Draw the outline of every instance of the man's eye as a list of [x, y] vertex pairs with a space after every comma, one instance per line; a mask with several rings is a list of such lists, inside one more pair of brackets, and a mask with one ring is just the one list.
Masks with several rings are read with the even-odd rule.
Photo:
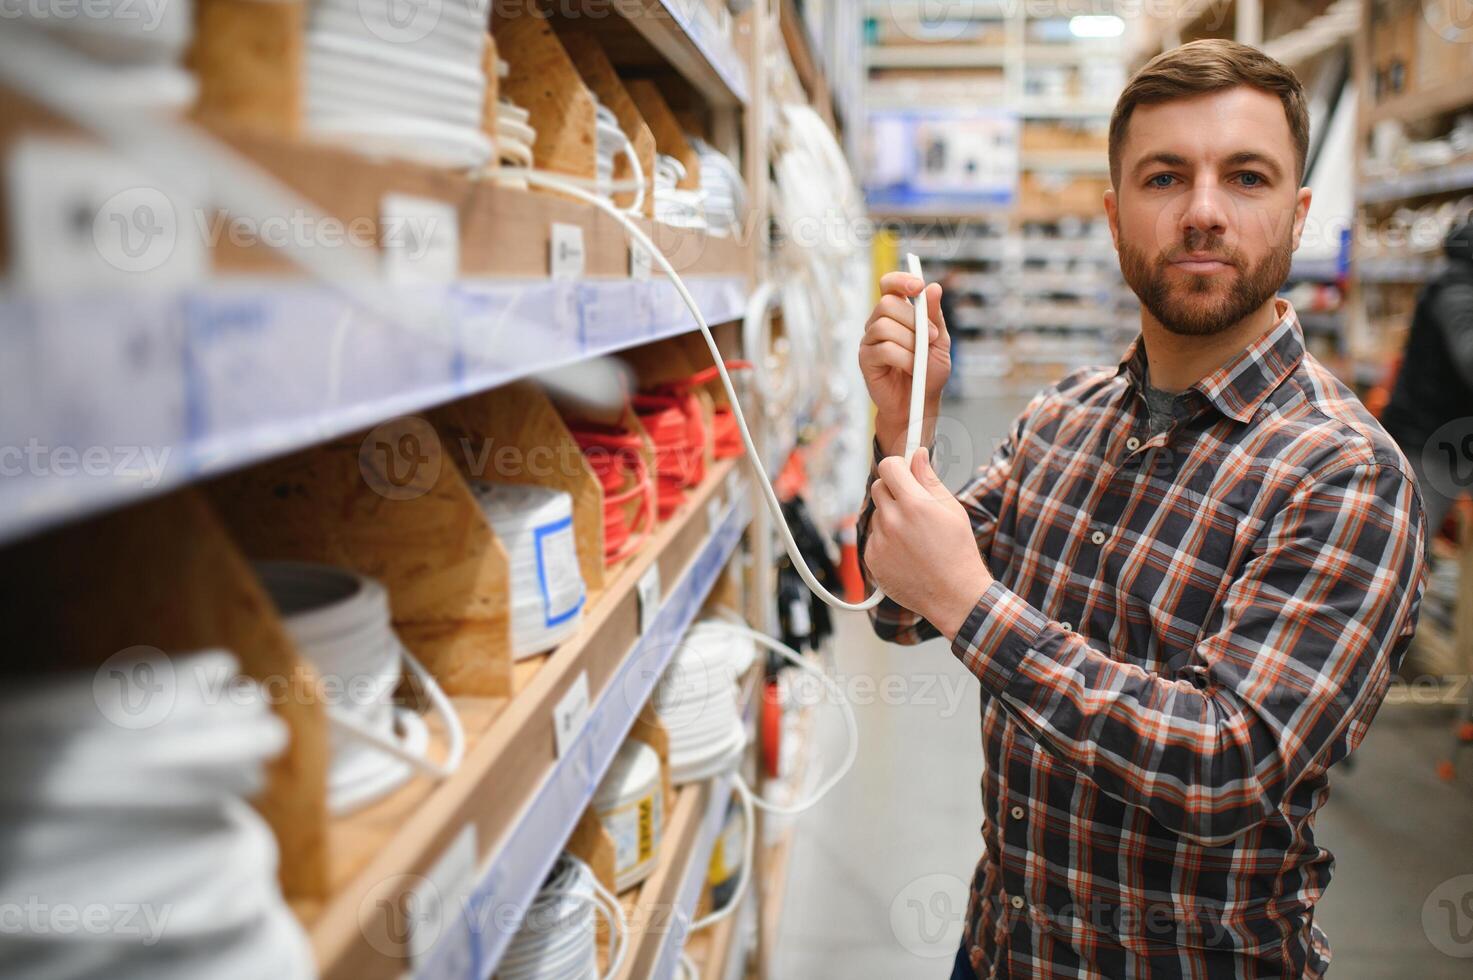
[[1263, 186], [1264, 182], [1262, 175], [1251, 172], [1246, 172], [1238, 176], [1244, 186], [1251, 187]]
[[1157, 174], [1148, 179], [1147, 185], [1151, 187], [1162, 188], [1169, 186], [1174, 179], [1171, 174]]

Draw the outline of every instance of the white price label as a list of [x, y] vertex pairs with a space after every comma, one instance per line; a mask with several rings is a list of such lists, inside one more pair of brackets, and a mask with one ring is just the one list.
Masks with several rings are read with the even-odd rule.
[[34, 289], [62, 291], [120, 285], [172, 287], [199, 280], [206, 267], [205, 240], [212, 231], [224, 235], [230, 224], [224, 216], [190, 210], [165, 191], [167, 185], [113, 152], [72, 141], [28, 138], [17, 141], [7, 160], [4, 189], [10, 208], [13, 280]]
[[404, 923], [408, 930], [407, 945], [410, 961], [416, 969], [424, 967], [439, 941], [455, 943], [463, 938], [461, 913], [474, 890], [477, 859], [477, 839], [474, 825], [466, 824], [432, 866], [406, 895], [403, 903]]
[[584, 275], [586, 264], [586, 251], [584, 243], [583, 230], [580, 226], [560, 223], [554, 223], [551, 227], [549, 264], [551, 277], [555, 279], [581, 279]]
[[744, 490], [740, 466], [736, 466], [728, 475], [726, 479], [726, 496], [728, 501], [735, 502], [741, 499]]
[[566, 753], [586, 724], [590, 713], [591, 701], [587, 671], [579, 673], [572, 684], [554, 707], [556, 756], [561, 757]]
[[637, 585], [637, 591], [639, 607], [639, 627], [641, 635], [647, 633], [659, 609], [661, 597], [661, 587], [658, 564], [654, 564], [640, 578]]
[[645, 281], [651, 278], [653, 263], [652, 255], [639, 242], [631, 242], [629, 255], [630, 261], [630, 278], [639, 281]]
[[392, 193], [384, 196], [380, 206], [380, 243], [383, 269], [389, 282], [398, 284], [441, 283], [454, 281], [458, 277], [460, 265], [458, 215], [454, 206], [442, 201]]
[[714, 533], [720, 525], [724, 509], [724, 502], [719, 491], [714, 493], [707, 503], [708, 533]]

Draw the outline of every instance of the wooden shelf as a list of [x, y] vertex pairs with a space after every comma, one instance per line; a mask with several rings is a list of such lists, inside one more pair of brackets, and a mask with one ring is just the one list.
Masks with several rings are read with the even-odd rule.
[[[483, 705], [462, 766], [450, 779], [430, 789], [410, 787], [369, 811], [369, 818], [351, 817], [337, 823], [332, 832], [351, 853], [352, 873], [322, 909], [304, 909], [322, 977], [357, 979], [400, 976], [415, 938], [395, 943], [386, 910], [399, 907], [419, 876], [428, 876], [447, 846], [470, 827], [474, 836], [477, 870], [461, 899], [483, 906], [526, 908], [586, 807], [596, 786], [737, 543], [749, 519], [745, 486], [731, 460], [718, 464], [678, 511], [591, 601], [579, 632], [547, 657], [525, 687], [506, 703]], [[503, 917], [488, 916], [473, 922], [462, 916], [442, 924], [433, 949], [407, 963], [413, 972], [440, 975], [445, 963], [476, 962], [494, 966], [511, 937]], [[587, 719], [560, 758], [555, 749], [554, 709], [583, 676], [591, 696]], [[660, 605], [647, 631], [639, 634], [638, 582], [656, 566], [662, 586]]]
[[[460, 276], [453, 281], [394, 285], [373, 244], [355, 247], [377, 279], [360, 283], [358, 296], [300, 277], [262, 244], [214, 249], [216, 276], [178, 289], [0, 297], [0, 318], [10, 339], [0, 382], [27, 413], [7, 413], [0, 423], [0, 445], [137, 446], [160, 463], [144, 480], [142, 462], [131, 471], [15, 476], [0, 482], [0, 543], [345, 434], [556, 366], [695, 330], [695, 323], [671, 282], [660, 276], [632, 280], [628, 245], [617, 223], [590, 206], [544, 194], [507, 189], [414, 165], [377, 162], [328, 146], [221, 129], [216, 135], [314, 204], [320, 217], [343, 227], [377, 227], [386, 195], [405, 194], [451, 205], [459, 227]], [[744, 316], [754, 253], [752, 244], [641, 221], [678, 267], [712, 325]], [[549, 278], [550, 235], [553, 223], [580, 228], [587, 253], [583, 279]]]
[[749, 99], [747, 71], [730, 40], [713, 31], [697, 14], [694, 5], [685, 0], [613, 0], [612, 7], [698, 91], [712, 109], [746, 105]]
[[1433, 88], [1410, 92], [1389, 98], [1371, 107], [1361, 116], [1361, 127], [1363, 134], [1383, 120], [1396, 119], [1405, 122], [1418, 122], [1433, 116], [1465, 108], [1473, 104], [1473, 76], [1463, 76]]

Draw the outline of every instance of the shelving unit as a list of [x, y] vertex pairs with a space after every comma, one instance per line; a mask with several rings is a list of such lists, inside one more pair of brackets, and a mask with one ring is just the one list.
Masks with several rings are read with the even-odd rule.
[[[316, 140], [301, 94], [314, 83], [303, 50], [313, 8], [216, 0], [202, 16], [190, 63], [202, 92], [192, 114], [160, 130], [227, 168], [213, 180], [249, 175], [315, 222], [367, 229], [321, 263], [284, 257], [259, 240], [211, 239], [187, 273], [102, 277], [47, 291], [26, 280], [26, 243], [0, 251], [0, 265], [18, 274], [0, 295], [0, 449], [101, 447], [136, 454], [138, 466], [37, 465], [0, 481], [0, 557], [32, 568], [7, 591], [7, 623], [61, 622], [74, 578], [108, 597], [80, 629], [15, 647], [61, 646], [52, 664], [94, 668], [127, 641], [168, 649], [235, 648], [253, 678], [286, 672], [315, 697], [320, 680], [291, 644], [249, 561], [278, 558], [332, 562], [383, 582], [396, 635], [434, 674], [465, 731], [465, 760], [440, 781], [419, 775], [365, 809], [329, 818], [324, 796], [331, 755], [327, 709], [287, 703], [291, 743], [258, 802], [278, 837], [283, 895], [308, 939], [318, 974], [330, 978], [491, 978], [560, 854], [590, 847], [595, 874], [605, 874], [591, 802], [623, 742], [660, 730], [650, 698], [691, 623], [717, 598], [762, 627], [773, 619], [773, 529], [742, 459], [718, 459], [710, 429], [727, 395], [702, 383], [691, 397], [705, 423], [704, 476], [625, 558], [604, 563], [606, 491], [576, 443], [569, 423], [601, 424], [598, 383], [647, 387], [688, 377], [710, 358], [675, 287], [629, 246], [616, 221], [570, 196], [504, 185], [505, 171], [477, 173]], [[681, 189], [698, 192], [707, 176], [686, 137], [699, 136], [744, 176], [747, 208], [731, 235], [636, 219], [683, 275], [725, 355], [785, 365], [786, 350], [744, 350], [741, 320], [781, 321], [777, 305], [752, 309], [752, 294], [772, 269], [769, 120], [787, 99], [813, 108], [839, 136], [860, 111], [830, 30], [790, 0], [618, 0], [603, 12], [491, 4], [483, 70], [488, 128], [500, 95], [523, 93], [537, 169], [579, 178], [592, 175], [594, 89], [611, 107], [632, 154], [686, 154]], [[755, 886], [741, 915], [689, 936], [733, 786], [730, 773], [674, 789], [652, 875], [620, 896], [635, 923], [622, 979], [672, 978], [688, 939], [706, 977], [765, 976], [771, 948], [753, 949], [739, 923], [765, 901]], [[564, 489], [572, 498], [574, 554], [586, 588], [577, 631], [549, 651], [518, 659], [511, 652], [513, 559], [472, 496], [472, 481], [484, 475]], [[0, 88], [0, 155], [39, 139], [81, 139], [95, 176], [150, 162], [150, 150], [106, 145], [20, 93]], [[797, 434], [769, 423], [787, 410], [806, 425], [837, 425], [817, 366], [814, 390], [789, 406], [746, 406], [762, 455], [776, 471], [794, 449]], [[240, 209], [174, 190], [178, 166], [154, 173], [184, 225]], [[617, 410], [647, 468], [657, 467], [656, 446], [626, 400]], [[516, 470], [477, 470], [469, 441], [519, 454]], [[420, 254], [391, 239], [405, 208], [443, 223], [410, 232]], [[772, 83], [773, 45], [802, 77], [799, 92]], [[765, 658], [745, 682], [745, 717], [752, 730]], [[536, 452], [570, 450], [556, 474], [536, 471]], [[100, 202], [80, 199], [69, 218], [81, 243], [93, 232], [75, 217]], [[443, 724], [428, 721], [431, 758], [451, 740]], [[761, 848], [746, 876], [763, 878], [769, 857]], [[0, 213], [18, 222], [14, 199]]]
[[1006, 200], [944, 201], [916, 206], [892, 205], [886, 196], [871, 200], [876, 219], [896, 232], [895, 250], [919, 254], [932, 275], [943, 279], [949, 271], [957, 310], [954, 332], [962, 345], [956, 384], [959, 392], [1026, 392], [1079, 365], [1106, 357], [1135, 306], [1120, 280], [1109, 238], [1102, 239], [1102, 192], [1109, 182], [1105, 134], [1114, 92], [1123, 82], [1125, 52], [1118, 40], [1067, 38], [1068, 16], [1022, 5], [978, 4], [941, 11], [902, 3], [869, 7], [871, 103], [898, 112], [920, 105], [944, 110], [962, 126], [969, 111], [983, 112], [1001, 104], [1015, 129], [1016, 173]]

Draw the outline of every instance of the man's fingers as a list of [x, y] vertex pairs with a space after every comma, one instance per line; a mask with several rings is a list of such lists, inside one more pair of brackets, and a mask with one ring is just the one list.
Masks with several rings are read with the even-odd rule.
[[899, 271], [893, 271], [883, 275], [880, 280], [880, 289], [882, 293], [903, 297], [913, 297], [921, 291], [923, 284], [922, 280], [908, 273]]
[[911, 327], [888, 317], [884, 317], [873, 322], [868, 326], [862, 338], [861, 345], [877, 345], [886, 341], [895, 343], [908, 350], [914, 351], [915, 335]]
[[907, 329], [913, 331], [914, 315], [914, 309], [909, 299], [893, 295], [883, 295], [875, 307], [866, 326], [870, 326], [878, 321], [888, 318], [893, 320]]
[[882, 459], [878, 467], [879, 475], [895, 498], [902, 499], [906, 494], [917, 495], [928, 495], [916, 480], [906, 459], [901, 456], [890, 456]]
[[943, 289], [939, 283], [932, 283], [927, 289], [928, 314], [933, 327], [931, 335], [931, 342], [944, 349], [949, 349], [950, 339], [941, 304], [941, 300]]
[[882, 479], [876, 479], [870, 486], [871, 497], [875, 503], [877, 509], [881, 509], [895, 502], [893, 495]]
[[894, 342], [887, 341], [862, 348], [860, 354], [861, 371], [869, 371], [890, 368], [908, 374], [914, 370], [914, 351], [905, 348]]

